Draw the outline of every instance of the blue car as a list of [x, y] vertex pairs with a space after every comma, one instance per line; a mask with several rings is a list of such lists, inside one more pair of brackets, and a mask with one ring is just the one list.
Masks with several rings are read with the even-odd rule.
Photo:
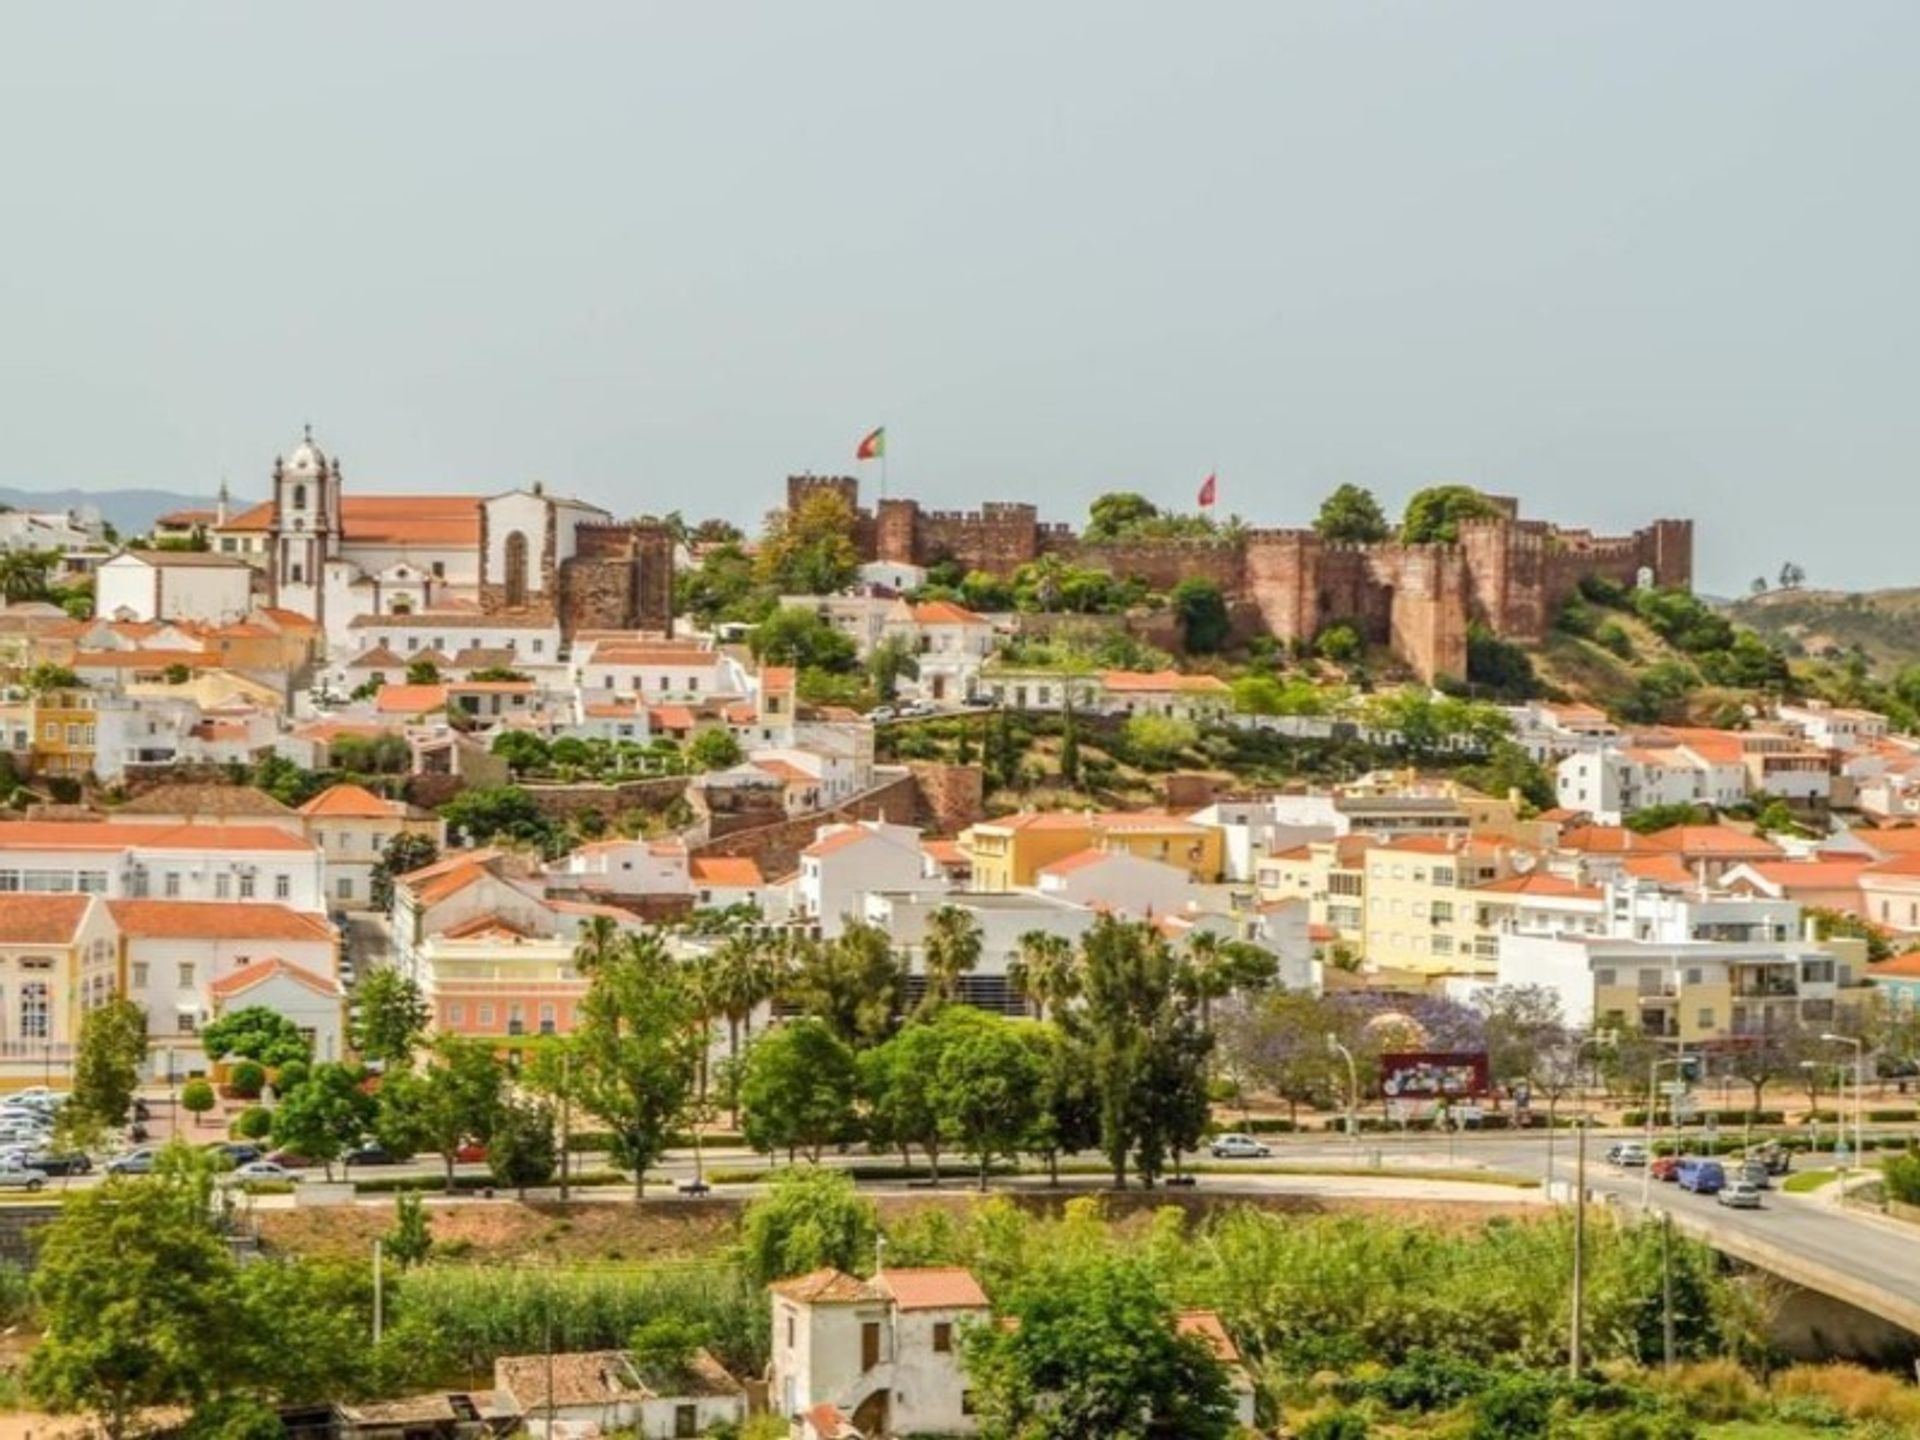
[[1726, 1185], [1726, 1177], [1723, 1165], [1718, 1160], [1689, 1157], [1681, 1161], [1676, 1170], [1676, 1182], [1680, 1188], [1700, 1194], [1717, 1194]]

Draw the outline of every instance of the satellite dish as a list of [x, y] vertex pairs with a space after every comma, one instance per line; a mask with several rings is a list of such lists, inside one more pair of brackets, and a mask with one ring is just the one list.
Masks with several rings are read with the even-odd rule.
[[1512, 865], [1516, 873], [1524, 875], [1532, 871], [1537, 863], [1537, 858], [1530, 854], [1519, 854], [1513, 857]]

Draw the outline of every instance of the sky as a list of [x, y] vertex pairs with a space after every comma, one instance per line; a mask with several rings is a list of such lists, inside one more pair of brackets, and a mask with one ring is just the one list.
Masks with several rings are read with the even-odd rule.
[[1521, 498], [1525, 513], [1614, 532], [1663, 514], [1696, 517], [1698, 583], [1726, 592], [1795, 559], [1818, 586], [1917, 584], [1920, 189], [1913, 183], [1920, 7], [1909, 3], [1227, 3], [588, 3], [177, 3], [99, 8], [21, 0], [0, 21], [0, 485], [264, 492], [271, 464], [310, 421], [358, 490], [498, 491], [535, 480], [627, 513], [721, 514], [753, 526], [797, 470], [848, 474], [860, 434], [887, 425], [891, 490], [948, 509], [988, 499], [1037, 499], [1049, 519], [1079, 519], [1093, 495], [1124, 487], [1179, 507], [1217, 470], [1221, 509], [1263, 524], [1303, 524], [1337, 483], [1369, 485], [1393, 511], [1420, 485], [1457, 480]]

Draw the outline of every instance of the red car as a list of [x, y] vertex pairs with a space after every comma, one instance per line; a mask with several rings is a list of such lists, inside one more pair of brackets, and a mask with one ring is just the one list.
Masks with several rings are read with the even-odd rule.
[[1663, 1155], [1655, 1158], [1650, 1162], [1649, 1171], [1654, 1179], [1666, 1182], [1675, 1182], [1681, 1157], [1673, 1155]]
[[486, 1145], [475, 1142], [469, 1142], [459, 1147], [455, 1153], [455, 1160], [460, 1163], [483, 1163], [487, 1160], [488, 1152]]
[[312, 1159], [289, 1150], [282, 1149], [273, 1152], [264, 1158], [287, 1169], [311, 1168], [315, 1163]]

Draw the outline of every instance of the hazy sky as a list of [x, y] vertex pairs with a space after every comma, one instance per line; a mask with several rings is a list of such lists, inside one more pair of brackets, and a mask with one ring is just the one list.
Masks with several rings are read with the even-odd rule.
[[1522, 496], [1528, 512], [1608, 528], [1671, 512], [1698, 517], [1701, 583], [1727, 589], [1791, 556], [1824, 585], [1916, 583], [1920, 213], [1913, 173], [1920, 4], [1123, 3], [431, 4], [7, 5], [0, 25], [0, 484], [211, 490], [223, 474], [250, 495], [307, 419], [344, 460], [349, 487], [496, 490], [537, 478], [619, 509], [759, 517], [791, 469], [845, 470], [865, 428], [889, 425], [892, 488], [942, 505], [1036, 497], [1052, 518], [1078, 518], [1091, 495], [1123, 485], [1179, 505], [1217, 467], [1223, 507], [1267, 523], [1301, 523], [1336, 482], [1370, 484], [1393, 509], [1417, 485], [1451, 478]]

